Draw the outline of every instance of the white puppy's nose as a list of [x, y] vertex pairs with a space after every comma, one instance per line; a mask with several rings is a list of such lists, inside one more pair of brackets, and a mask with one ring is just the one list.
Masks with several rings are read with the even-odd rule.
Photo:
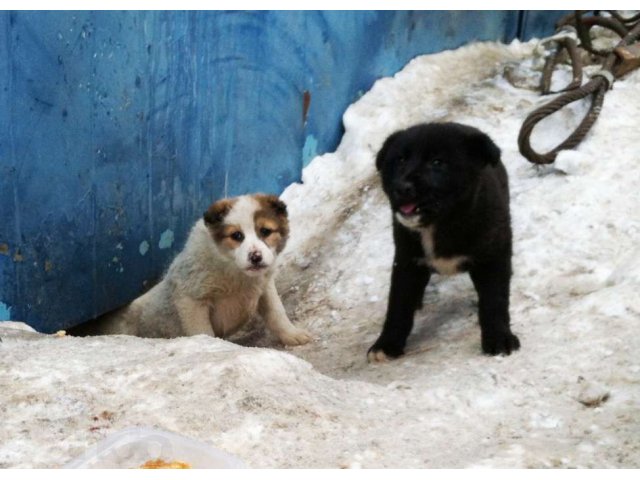
[[256, 265], [256, 266], [262, 263], [263, 257], [261, 252], [256, 250], [249, 253], [249, 260], [252, 265]]

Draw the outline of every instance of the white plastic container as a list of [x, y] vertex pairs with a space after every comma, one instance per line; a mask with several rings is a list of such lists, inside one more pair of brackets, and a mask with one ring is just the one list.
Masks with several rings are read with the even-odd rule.
[[173, 433], [151, 428], [139, 427], [131, 427], [123, 430], [107, 437], [82, 455], [64, 466], [64, 468], [80, 469], [93, 468], [117, 469], [122, 468], [137, 468], [150, 460], [161, 459], [167, 462], [175, 461], [186, 462], [193, 468], [207, 469], [224, 468], [246, 468], [245, 464], [233, 456], [201, 442]]

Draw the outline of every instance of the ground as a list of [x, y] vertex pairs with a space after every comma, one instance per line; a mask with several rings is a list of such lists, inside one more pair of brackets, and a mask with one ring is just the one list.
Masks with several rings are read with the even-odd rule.
[[[525, 114], [546, 100], [531, 88], [539, 77], [541, 64], [536, 40], [525, 44], [476, 43], [456, 50], [416, 58], [393, 78], [382, 79], [344, 114], [345, 136], [336, 152], [315, 158], [303, 173], [303, 183], [290, 186], [281, 197], [288, 203], [293, 233], [283, 259], [278, 285], [291, 318], [314, 334], [313, 344], [285, 349], [256, 322], [231, 342], [201, 336], [158, 341], [121, 336], [88, 338], [43, 335], [0, 324], [0, 415], [0, 467], [60, 467], [108, 435], [130, 426], [152, 426], [200, 440], [234, 455], [252, 467], [640, 467], [640, 340], [638, 334], [640, 314], [640, 153], [637, 120], [640, 116], [640, 70], [615, 83], [591, 132], [575, 151], [563, 152], [552, 167], [533, 167], [518, 152], [516, 139]], [[467, 123], [484, 130], [500, 146], [510, 179], [514, 236], [514, 271], [511, 300], [512, 329], [520, 338], [523, 348], [509, 357], [491, 357], [481, 354], [475, 292], [467, 276], [435, 277], [428, 288], [404, 357], [384, 364], [367, 364], [366, 352], [379, 333], [384, 316], [393, 250], [390, 226], [391, 214], [375, 172], [374, 157], [388, 133], [418, 122], [445, 120]], [[569, 134], [587, 108], [583, 102], [542, 123], [533, 138], [534, 148], [549, 149]]]

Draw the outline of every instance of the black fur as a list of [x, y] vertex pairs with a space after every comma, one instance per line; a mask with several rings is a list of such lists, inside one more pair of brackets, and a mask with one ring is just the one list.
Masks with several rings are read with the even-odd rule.
[[[385, 142], [376, 159], [376, 165], [381, 175], [383, 187], [392, 207], [395, 250], [387, 314], [382, 333], [368, 352], [382, 351], [389, 357], [397, 357], [403, 354], [407, 338], [412, 328], [415, 311], [421, 307], [423, 294], [432, 273], [421, 239], [421, 232], [428, 227], [434, 230], [433, 253], [436, 258], [469, 257], [460, 270], [468, 271], [478, 294], [482, 350], [489, 355], [509, 354], [521, 347], [518, 338], [510, 331], [509, 292], [511, 272], [512, 241], [507, 173], [500, 159], [500, 150], [487, 135], [474, 128], [454, 123], [434, 123], [418, 125], [391, 135]], [[410, 228], [399, 222], [397, 218], [403, 208], [410, 211], [418, 225]]]

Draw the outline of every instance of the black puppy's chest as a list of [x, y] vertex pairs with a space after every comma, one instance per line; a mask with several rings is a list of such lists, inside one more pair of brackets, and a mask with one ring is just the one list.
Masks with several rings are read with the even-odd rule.
[[471, 260], [469, 256], [465, 255], [446, 255], [440, 254], [436, 247], [436, 243], [435, 226], [430, 226], [414, 230], [419, 236], [421, 245], [424, 253], [424, 258], [420, 260], [434, 272], [443, 275], [452, 275], [463, 272], [468, 270]]

